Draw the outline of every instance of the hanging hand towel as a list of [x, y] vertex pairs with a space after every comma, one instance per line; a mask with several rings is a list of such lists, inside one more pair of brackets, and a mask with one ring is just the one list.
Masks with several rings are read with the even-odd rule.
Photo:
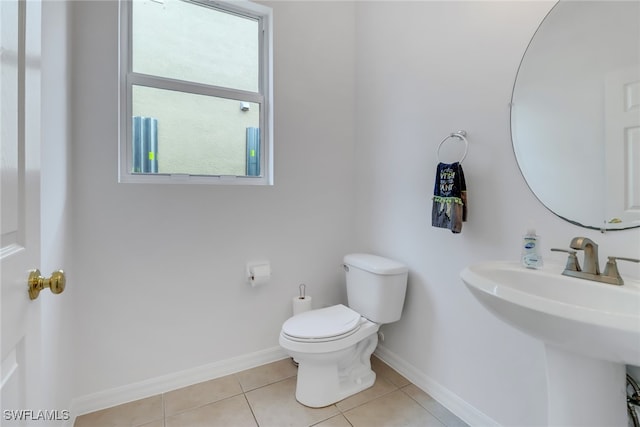
[[453, 233], [460, 233], [462, 228], [462, 222], [466, 221], [467, 213], [467, 201], [466, 184], [463, 171], [460, 162], [449, 164], [439, 163], [437, 167], [434, 189], [432, 212], [432, 226], [437, 227], [450, 229]]

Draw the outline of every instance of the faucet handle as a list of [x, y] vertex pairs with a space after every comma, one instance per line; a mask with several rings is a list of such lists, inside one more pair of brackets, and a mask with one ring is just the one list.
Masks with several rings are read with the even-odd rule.
[[635, 262], [637, 263], [640, 262], [640, 259], [621, 257], [609, 256], [603, 275], [610, 277], [615, 278], [617, 282], [616, 284], [620, 285], [624, 284], [623, 280], [619, 273], [616, 261], [617, 260]]
[[565, 271], [581, 271], [581, 270], [576, 254], [576, 250], [570, 250], [558, 248], [551, 248], [551, 251], [564, 252], [569, 254], [565, 268]]
[[607, 258], [610, 260], [616, 260], [627, 261], [631, 262], [640, 263], [640, 259], [625, 257], [624, 257], [611, 256]]

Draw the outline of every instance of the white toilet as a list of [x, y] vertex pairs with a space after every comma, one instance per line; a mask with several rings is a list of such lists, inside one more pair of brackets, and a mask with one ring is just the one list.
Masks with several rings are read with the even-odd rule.
[[381, 324], [394, 322], [400, 319], [405, 297], [408, 271], [406, 266], [398, 262], [371, 254], [349, 254], [344, 257], [348, 303], [349, 307], [340, 304], [299, 314], [288, 319], [283, 325], [279, 340], [280, 345], [299, 363], [295, 398], [301, 403], [310, 407], [322, 407], [330, 405], [372, 386], [377, 375], [371, 370], [370, 357], [377, 345], [378, 339], [377, 332]]

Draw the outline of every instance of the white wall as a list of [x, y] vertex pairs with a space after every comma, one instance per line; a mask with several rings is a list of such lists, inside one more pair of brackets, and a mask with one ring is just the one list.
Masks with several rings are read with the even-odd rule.
[[[489, 259], [517, 259], [521, 235], [532, 222], [543, 237], [544, 248], [566, 247], [572, 236], [585, 235], [600, 243], [601, 253], [639, 257], [640, 230], [602, 234], [572, 226], [551, 214], [530, 193], [517, 168], [510, 143], [507, 106], [520, 57], [551, 2], [273, 2], [275, 21], [275, 187], [246, 187], [117, 184], [117, 3], [108, 1], [70, 2], [72, 31], [72, 188], [73, 245], [69, 287], [73, 292], [73, 397], [82, 396], [277, 346], [277, 336], [299, 282], [305, 282], [318, 307], [345, 300], [340, 264], [343, 253], [365, 249], [406, 262], [411, 269], [404, 318], [385, 328], [385, 347], [428, 377], [503, 425], [542, 425], [545, 419], [544, 355], [541, 344], [502, 324], [482, 308], [467, 291], [457, 275], [467, 264]], [[469, 189], [469, 219], [459, 236], [430, 226], [431, 195], [436, 163], [435, 150], [442, 137], [461, 128], [469, 132], [470, 150], [464, 165]], [[272, 283], [253, 290], [244, 283], [245, 262], [264, 258], [272, 262]], [[640, 275], [636, 266], [621, 265], [624, 274]]]
[[[459, 272], [468, 264], [491, 259], [519, 259], [519, 240], [531, 223], [542, 237], [546, 256], [550, 247], [567, 247], [572, 236], [585, 235], [599, 243], [601, 257], [617, 253], [640, 257], [640, 230], [602, 234], [568, 224], [547, 211], [529, 191], [516, 165], [509, 134], [509, 103], [518, 63], [537, 25], [554, 3], [548, 2], [482, 2], [359, 2], [357, 6], [357, 144], [358, 162], [356, 223], [360, 248], [401, 260], [410, 266], [408, 292], [402, 320], [382, 328], [386, 338], [383, 345], [418, 371], [502, 425], [545, 425], [546, 417], [544, 354], [541, 344], [497, 320], [475, 301], [459, 278]], [[469, 218], [459, 235], [431, 227], [431, 198], [435, 174], [437, 146], [446, 135], [460, 129], [468, 131], [469, 152], [464, 164], [469, 200]], [[626, 274], [640, 275], [636, 266], [624, 265]], [[565, 257], [553, 254], [560, 263]]]
[[[70, 160], [71, 142], [69, 61], [70, 53], [68, 48], [69, 32], [69, 13], [68, 2], [45, 1], [42, 6], [42, 94], [41, 201], [41, 255], [40, 270], [45, 276], [58, 269], [64, 269], [68, 277], [73, 277], [72, 259], [70, 255], [72, 234], [70, 180], [72, 168]], [[74, 375], [73, 364], [74, 355], [73, 328], [75, 323], [74, 312], [74, 286], [66, 287], [63, 294], [55, 295], [48, 291], [41, 292], [39, 298], [42, 309], [41, 325], [42, 347], [42, 363], [45, 374], [38, 385], [44, 399], [41, 408], [67, 410], [70, 399], [74, 396], [72, 379]]]
[[[283, 321], [291, 315], [291, 298], [298, 293], [298, 284], [304, 282], [318, 307], [345, 300], [340, 266], [343, 254], [352, 250], [354, 234], [352, 229], [354, 182], [352, 173], [355, 135], [354, 104], [354, 5], [350, 3], [275, 3], [275, 186], [263, 187], [117, 184], [118, 113], [117, 58], [118, 4], [114, 1], [70, 2], [73, 13], [74, 132], [73, 139], [74, 260], [73, 285], [80, 303], [76, 307], [76, 397], [278, 346], [277, 339]], [[272, 283], [253, 290], [245, 281], [245, 262], [266, 259], [272, 263]], [[329, 23], [331, 27], [310, 25], [300, 15]]]

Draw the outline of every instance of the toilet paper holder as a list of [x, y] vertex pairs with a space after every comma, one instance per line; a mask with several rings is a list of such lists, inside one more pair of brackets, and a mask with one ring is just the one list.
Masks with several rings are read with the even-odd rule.
[[246, 277], [249, 283], [253, 286], [266, 283], [270, 279], [271, 271], [270, 264], [267, 262], [256, 262], [254, 263], [248, 263], [246, 267]]

